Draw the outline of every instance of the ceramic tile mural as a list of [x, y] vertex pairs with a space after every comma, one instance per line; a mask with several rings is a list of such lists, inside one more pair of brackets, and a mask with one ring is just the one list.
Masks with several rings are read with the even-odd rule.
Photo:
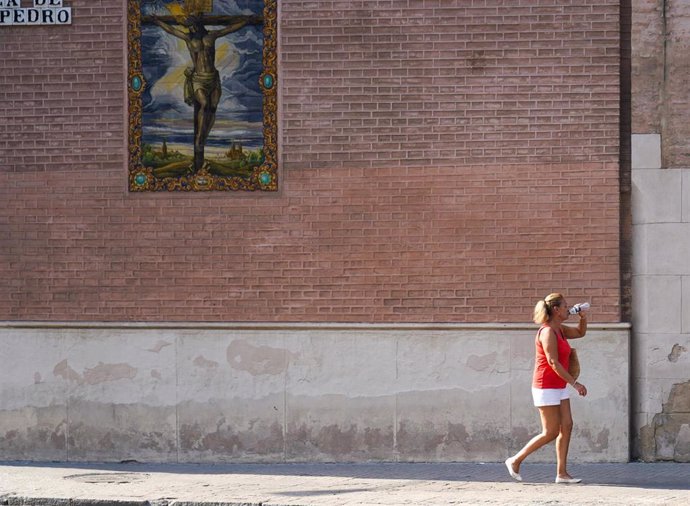
[[277, 190], [277, 157], [277, 69], [276, 60], [277, 0], [128, 0], [129, 69], [128, 74], [129, 111], [129, 191]]

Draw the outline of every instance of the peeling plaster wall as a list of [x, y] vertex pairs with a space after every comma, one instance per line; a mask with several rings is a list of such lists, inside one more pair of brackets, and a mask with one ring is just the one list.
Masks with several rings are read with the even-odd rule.
[[[177, 326], [33, 326], [29, 324], [0, 325], [0, 460], [120, 461], [130, 459], [165, 462], [366, 461], [501, 461], [540, 430], [539, 419], [530, 397], [534, 327], [526, 325], [348, 326], [329, 325]], [[583, 365], [581, 381], [589, 387], [590, 395], [572, 400], [575, 424], [571, 455], [574, 461], [600, 462], [628, 460], [628, 360], [629, 329], [623, 324], [592, 326], [586, 338], [577, 345]], [[552, 444], [535, 455], [535, 460], [554, 461]]]
[[690, 462], [690, 290], [690, 124], [687, 119], [690, 114], [687, 85], [690, 71], [690, 3], [659, 0], [645, 0], [633, 3], [632, 30], [632, 121], [633, 321], [633, 456], [647, 461], [666, 460]]

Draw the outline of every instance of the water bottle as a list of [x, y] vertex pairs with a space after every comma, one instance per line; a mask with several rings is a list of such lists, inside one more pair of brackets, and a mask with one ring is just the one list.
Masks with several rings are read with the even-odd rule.
[[583, 302], [585, 303], [576, 304], [568, 310], [569, 314], [574, 315], [579, 313], [580, 311], [587, 310], [590, 308], [590, 304], [587, 302]]

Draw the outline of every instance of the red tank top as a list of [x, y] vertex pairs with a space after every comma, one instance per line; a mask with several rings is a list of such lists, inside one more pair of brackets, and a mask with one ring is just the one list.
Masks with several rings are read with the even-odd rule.
[[[552, 368], [548, 362], [542, 344], [539, 339], [540, 332], [548, 325], [543, 325], [540, 328], [535, 339], [536, 354], [532, 387], [542, 389], [549, 389], [554, 388], [558, 389], [565, 388], [567, 384]], [[557, 336], [558, 346], [558, 362], [567, 370], [569, 366], [569, 357], [571, 348], [567, 340], [562, 334], [560, 330], [555, 330]]]

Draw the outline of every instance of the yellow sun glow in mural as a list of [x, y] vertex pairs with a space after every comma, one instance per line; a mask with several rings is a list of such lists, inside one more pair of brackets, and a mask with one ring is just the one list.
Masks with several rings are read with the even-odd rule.
[[173, 3], [166, 6], [171, 15], [179, 22], [181, 23], [191, 16], [198, 16], [207, 13], [211, 13], [213, 10], [213, 0], [185, 0], [185, 3]]

